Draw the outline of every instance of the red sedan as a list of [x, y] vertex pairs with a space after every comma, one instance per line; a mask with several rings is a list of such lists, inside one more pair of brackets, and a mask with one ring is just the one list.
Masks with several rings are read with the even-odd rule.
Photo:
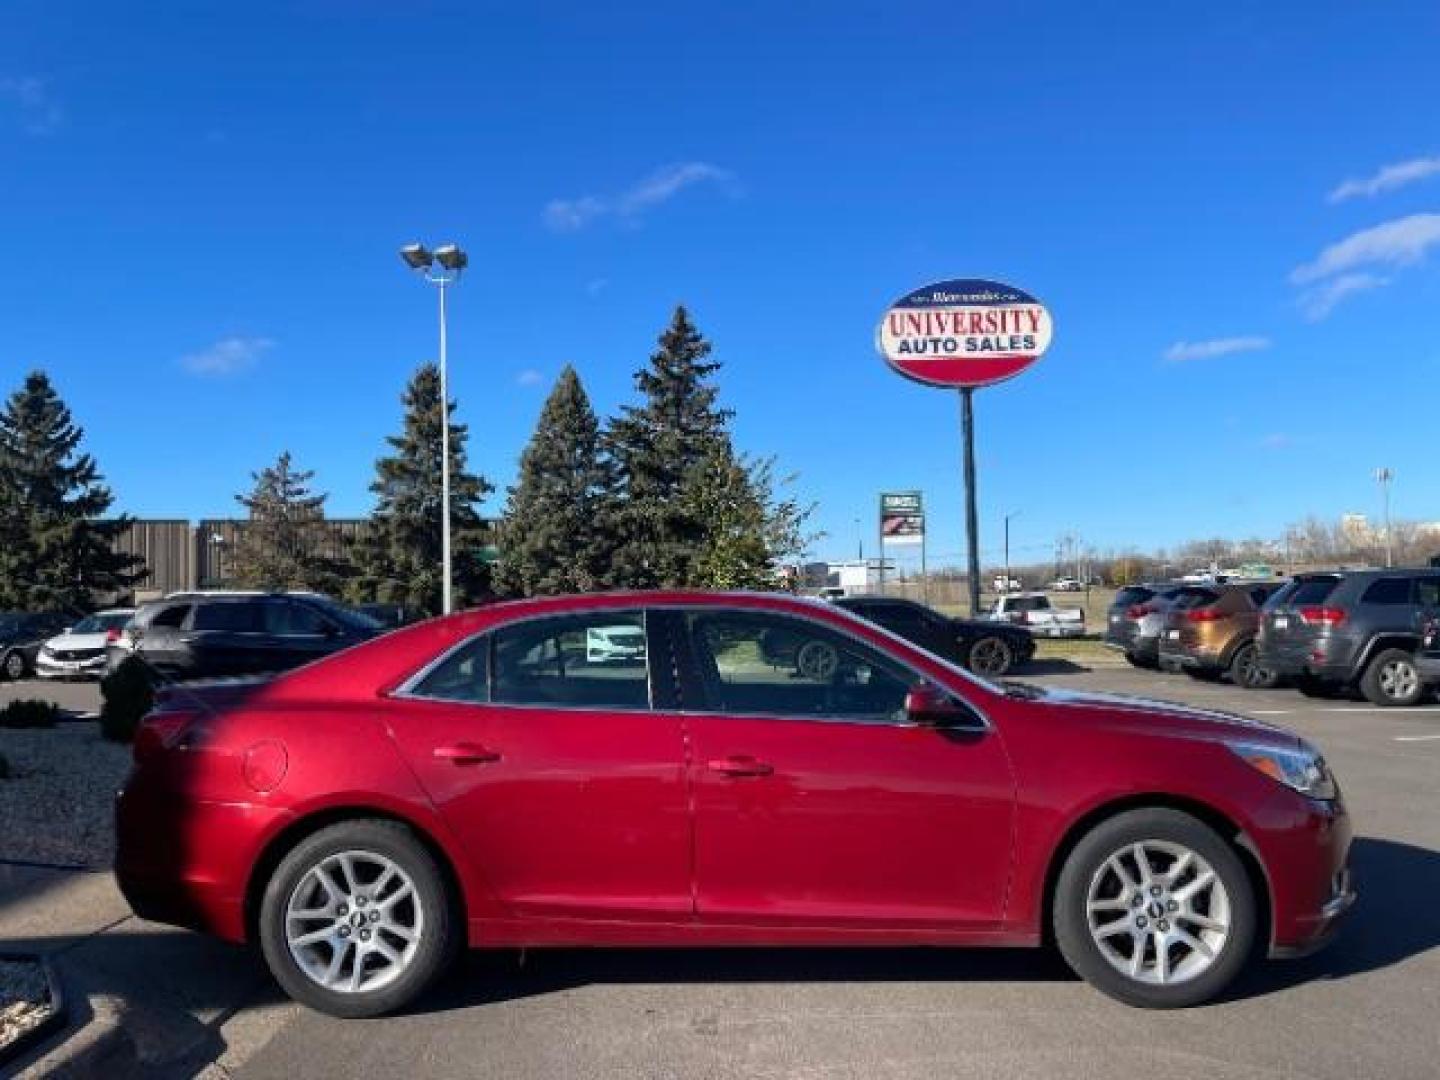
[[421, 993], [459, 948], [579, 945], [1057, 945], [1073, 969], [1106, 993], [1137, 1006], [1182, 1007], [1216, 996], [1258, 950], [1292, 956], [1323, 944], [1352, 900], [1347, 863], [1351, 827], [1334, 782], [1318, 752], [1290, 732], [1244, 718], [1156, 702], [987, 683], [838, 608], [776, 595], [655, 592], [556, 598], [503, 604], [409, 627], [268, 682], [170, 691], [137, 735], [134, 770], [118, 801], [118, 881], [138, 915], [260, 944], [277, 981], [296, 999], [337, 1016], [371, 1016], [399, 1008]]

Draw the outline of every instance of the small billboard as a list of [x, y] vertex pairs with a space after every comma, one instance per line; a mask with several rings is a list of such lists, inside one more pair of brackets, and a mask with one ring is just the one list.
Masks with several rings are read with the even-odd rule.
[[925, 526], [922, 493], [918, 491], [884, 492], [880, 496], [880, 537], [883, 544], [919, 544], [924, 542]]

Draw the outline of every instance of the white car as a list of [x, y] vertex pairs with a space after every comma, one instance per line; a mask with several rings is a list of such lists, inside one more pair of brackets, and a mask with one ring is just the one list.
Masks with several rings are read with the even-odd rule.
[[635, 625], [589, 627], [586, 632], [586, 662], [592, 664], [619, 662], [643, 662], [645, 658], [645, 633], [642, 627]]
[[99, 677], [105, 673], [107, 646], [119, 640], [123, 629], [135, 612], [131, 607], [104, 610], [85, 617], [42, 645], [35, 659], [35, 671], [38, 676], [49, 679]]

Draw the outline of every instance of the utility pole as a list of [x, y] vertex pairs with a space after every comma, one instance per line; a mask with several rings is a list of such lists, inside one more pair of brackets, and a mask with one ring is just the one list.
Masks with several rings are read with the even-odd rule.
[[1394, 478], [1393, 470], [1388, 467], [1382, 467], [1375, 470], [1374, 477], [1381, 489], [1383, 505], [1383, 516], [1385, 539], [1385, 564], [1388, 569], [1393, 566], [1393, 534], [1390, 509], [1390, 488]]

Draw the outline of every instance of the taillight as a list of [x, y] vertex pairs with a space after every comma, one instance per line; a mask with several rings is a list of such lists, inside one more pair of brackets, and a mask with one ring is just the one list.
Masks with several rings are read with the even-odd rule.
[[1198, 608], [1190, 610], [1185, 613], [1185, 617], [1188, 621], [1197, 623], [1217, 621], [1224, 617], [1223, 613], [1213, 608]]
[[117, 628], [112, 627], [106, 631], [105, 638], [106, 645], [119, 641], [121, 636], [121, 631]]
[[1316, 605], [1300, 607], [1299, 612], [1300, 618], [1308, 624], [1334, 628], [1344, 623], [1349, 614], [1343, 609]]
[[198, 712], [187, 710], [152, 712], [143, 718], [134, 736], [133, 755], [135, 762], [140, 763], [177, 743], [186, 730], [199, 716]]

